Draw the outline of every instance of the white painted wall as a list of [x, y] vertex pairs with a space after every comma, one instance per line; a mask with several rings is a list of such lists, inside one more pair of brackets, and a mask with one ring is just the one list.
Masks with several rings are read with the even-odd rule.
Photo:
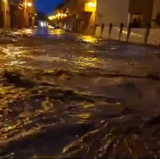
[[100, 37], [101, 35], [101, 27], [99, 26], [97, 27], [96, 28], [95, 35], [96, 37]]
[[120, 26], [120, 23], [124, 23], [125, 26], [129, 25], [128, 24], [128, 18], [129, 2], [131, 0], [97, 0], [97, 5], [96, 22], [97, 24], [101, 24], [104, 23], [105, 25], [109, 25], [111, 22], [115, 27]]
[[154, 22], [153, 21], [154, 20], [156, 20], [157, 13], [160, 13], [160, 0], [154, 0], [153, 11], [152, 15], [152, 27], [156, 27], [156, 23]]

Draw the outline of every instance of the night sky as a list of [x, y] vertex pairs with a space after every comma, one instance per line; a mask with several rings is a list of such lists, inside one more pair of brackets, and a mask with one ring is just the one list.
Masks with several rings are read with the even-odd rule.
[[43, 12], [49, 15], [49, 14], [53, 14], [55, 6], [58, 4], [63, 2], [63, 0], [36, 0], [36, 7], [38, 12]]

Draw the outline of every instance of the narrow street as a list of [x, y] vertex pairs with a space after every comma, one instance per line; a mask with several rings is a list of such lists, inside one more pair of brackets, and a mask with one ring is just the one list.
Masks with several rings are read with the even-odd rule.
[[25, 157], [32, 157], [37, 158], [45, 157], [72, 158], [76, 157], [87, 158], [91, 157], [96, 159], [106, 157], [149, 157], [156, 158], [160, 157], [160, 88], [160, 52], [159, 48], [106, 41], [89, 36], [67, 33], [61, 30], [50, 31], [50, 35], [40, 37], [35, 34], [35, 30], [25, 29], [23, 30], [16, 30], [11, 32], [3, 31], [0, 40], [0, 86], [0, 157], [10, 158]]

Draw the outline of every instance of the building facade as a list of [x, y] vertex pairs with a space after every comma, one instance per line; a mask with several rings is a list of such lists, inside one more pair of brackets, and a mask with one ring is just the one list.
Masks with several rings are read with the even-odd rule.
[[24, 5], [23, 3], [24, 10], [23, 8], [24, 14], [23, 18], [24, 16], [24, 25], [25, 27], [29, 27], [34, 26], [35, 20], [35, 10], [34, 3], [35, 5], [35, 0], [23, 0], [24, 2], [23, 1]]
[[78, 32], [86, 33], [87, 34], [91, 34], [94, 32], [95, 26], [99, 25], [103, 25], [108, 26], [111, 24], [115, 27], [118, 27], [123, 24], [124, 28], [129, 26], [137, 28], [143, 28], [149, 26], [156, 27], [160, 27], [160, 0], [65, 0], [65, 2], [57, 7], [55, 11], [55, 15], [53, 16], [54, 22], [62, 27]]
[[[130, 25], [128, 24], [133, 24], [133, 27], [144, 27], [148, 26], [149, 24], [153, 27], [157, 27], [159, 26], [160, 16], [160, 0], [98, 0], [97, 2], [96, 21], [97, 24], [101, 24], [104, 23], [105, 25], [109, 25], [111, 22], [113, 26], [119, 26], [122, 24], [126, 27]], [[134, 26], [134, 24], [138, 24], [136, 25]]]
[[122, 23], [126, 26], [128, 23], [128, 11], [129, 7], [128, 5], [130, 0], [98, 0], [97, 2], [96, 19], [96, 24], [100, 25], [102, 24], [109, 25], [111, 23], [115, 26], [120, 26], [121, 22]]
[[95, 22], [96, 4], [96, 0], [65, 0], [65, 2], [63, 4], [56, 7], [54, 18], [55, 23], [69, 30], [71, 30], [82, 33], [88, 34], [92, 34], [94, 30]]
[[34, 25], [35, 10], [34, 5], [35, 0], [0, 0], [0, 28], [17, 28], [28, 27]]

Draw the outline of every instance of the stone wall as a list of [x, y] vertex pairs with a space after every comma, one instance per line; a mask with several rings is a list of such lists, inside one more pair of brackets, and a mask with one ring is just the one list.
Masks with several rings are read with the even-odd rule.
[[4, 1], [0, 0], [0, 27], [3, 28], [9, 28], [10, 26], [10, 10], [8, 2], [8, 0], [4, 0], [6, 1], [2, 0]]

